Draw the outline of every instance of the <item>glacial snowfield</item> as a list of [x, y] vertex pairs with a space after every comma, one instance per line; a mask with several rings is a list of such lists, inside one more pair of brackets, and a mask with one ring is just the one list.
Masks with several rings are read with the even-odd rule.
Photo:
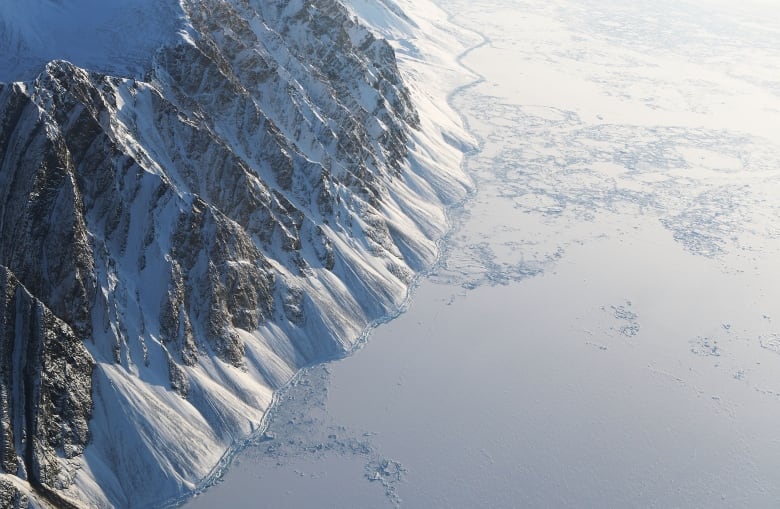
[[[400, 2], [429, 35], [451, 34], [474, 81], [467, 86], [449, 70], [429, 86], [456, 87], [450, 101], [464, 116], [480, 147], [465, 162], [479, 189], [473, 199], [451, 215], [455, 228], [445, 244], [442, 260], [418, 288], [405, 314], [374, 330], [364, 348], [346, 360], [306, 370], [280, 397], [265, 435], [239, 455], [220, 481], [186, 507], [254, 507], [260, 498], [273, 507], [775, 507], [780, 499], [780, 446], [776, 430], [780, 417], [780, 224], [780, 26], [771, 2], [576, 0], [454, 0], [441, 5], [452, 17], [450, 26], [439, 11]], [[440, 65], [420, 65], [401, 51], [406, 72], [439, 71]]]
[[121, 1], [89, 0], [4, 0], [0, 5], [0, 55], [0, 82], [25, 81], [35, 78], [47, 62], [57, 59], [67, 60], [83, 68], [124, 77], [140, 77], [149, 66], [156, 50], [161, 46], [186, 37], [191, 28], [186, 20], [184, 11], [178, 0], [125, 0]]

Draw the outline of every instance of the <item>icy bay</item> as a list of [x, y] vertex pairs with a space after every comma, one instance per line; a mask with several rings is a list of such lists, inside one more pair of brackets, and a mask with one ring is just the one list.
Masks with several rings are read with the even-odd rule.
[[474, 199], [453, 213], [454, 230], [446, 244], [440, 265], [420, 284], [406, 314], [376, 329], [364, 348], [346, 360], [309, 369], [281, 397], [264, 438], [241, 454], [220, 483], [193, 500], [189, 507], [255, 507], [260, 498], [271, 507], [645, 507], [773, 507], [780, 498], [780, 446], [775, 428], [780, 418], [780, 94], [780, 34], [775, 13], [767, 2], [498, 1], [453, 1], [444, 6], [472, 49], [461, 60], [479, 79], [451, 97], [481, 145], [466, 163], [479, 188]]

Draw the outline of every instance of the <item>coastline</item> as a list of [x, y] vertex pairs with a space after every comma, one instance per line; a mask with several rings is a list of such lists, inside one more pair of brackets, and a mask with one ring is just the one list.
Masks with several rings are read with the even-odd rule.
[[[436, 248], [435, 259], [428, 267], [414, 274], [402, 303], [390, 312], [370, 322], [357, 337], [349, 350], [340, 355], [321, 359], [298, 370], [286, 384], [273, 392], [272, 399], [262, 418], [260, 424], [251, 435], [237, 442], [224, 453], [209, 475], [199, 482], [196, 488], [178, 497], [161, 502], [157, 507], [164, 509], [182, 507], [211, 488], [220, 484], [225, 476], [229, 474], [236, 459], [247, 450], [262, 443], [270, 426], [279, 414], [289, 392], [314, 369], [321, 368], [352, 356], [363, 348], [370, 340], [376, 328], [391, 322], [406, 312], [412, 304], [416, 291], [422, 282], [438, 269], [445, 260], [450, 237], [457, 231], [459, 223], [455, 216], [478, 192], [477, 184], [467, 169], [468, 157], [480, 152], [483, 141], [469, 129], [467, 117], [453, 103], [455, 97], [482, 82], [484, 78], [466, 66], [463, 61], [471, 52], [489, 43], [489, 38], [454, 23], [455, 15], [435, 1], [424, 0], [447, 15], [447, 24], [463, 33], [478, 35], [482, 40], [475, 44], [465, 44], [461, 51], [451, 57], [451, 63], [455, 65], [449, 70], [466, 82], [451, 87], [442, 95], [444, 104], [458, 117], [458, 124], [447, 123], [439, 124], [421, 112], [421, 117], [432, 124], [422, 135], [414, 136], [413, 146], [419, 150], [410, 154], [409, 158], [413, 165], [425, 164], [417, 161], [419, 157], [425, 157], [425, 152], [435, 152], [436, 147], [447, 150], [456, 149], [457, 168], [467, 181], [461, 180], [466, 189], [465, 196], [444, 206], [442, 210], [445, 222], [442, 234], [434, 240]], [[394, 46], [402, 74], [414, 74], [414, 66], [442, 65], [442, 62], [427, 62], [399, 52], [403, 47], [388, 39]], [[363, 22], [383, 37], [388, 38], [398, 34], [388, 27], [384, 31], [364, 17]], [[406, 82], [413, 91], [416, 107], [421, 97], [419, 90], [414, 89], [414, 83]], [[444, 166], [428, 162], [431, 171], [441, 170]], [[409, 7], [419, 8], [420, 4], [402, 0]], [[444, 127], [456, 132], [455, 136], [443, 130]], [[442, 140], [432, 141], [438, 132]], [[412, 50], [416, 54], [421, 48], [415, 45]], [[446, 53], [443, 48], [435, 48], [441, 51], [438, 55]], [[437, 107], [434, 100], [432, 106]]]

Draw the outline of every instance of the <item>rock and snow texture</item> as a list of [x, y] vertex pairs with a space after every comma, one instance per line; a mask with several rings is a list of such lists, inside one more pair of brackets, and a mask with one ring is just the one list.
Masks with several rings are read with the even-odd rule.
[[[367, 324], [401, 304], [414, 274], [435, 260], [437, 239], [447, 227], [443, 207], [464, 196], [468, 184], [458, 165], [458, 120], [422, 86], [407, 88], [391, 45], [364, 26], [373, 20], [394, 20], [374, 27], [411, 46], [419, 29], [387, 1], [369, 17], [332, 0], [183, 0], [179, 2], [9, 1], [0, 9], [0, 174], [0, 492], [0, 501], [11, 506], [149, 507], [182, 495], [206, 477], [231, 445], [256, 430], [274, 394], [301, 366], [347, 353]], [[35, 79], [26, 75], [41, 63]]]

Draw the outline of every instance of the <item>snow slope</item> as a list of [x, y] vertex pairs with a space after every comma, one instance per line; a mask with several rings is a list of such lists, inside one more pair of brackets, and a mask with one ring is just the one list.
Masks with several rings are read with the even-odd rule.
[[3, 0], [0, 4], [0, 56], [0, 82], [30, 80], [39, 73], [47, 62], [57, 59], [67, 60], [77, 65], [91, 70], [129, 77], [139, 77], [148, 68], [155, 51], [164, 44], [170, 44], [181, 38], [188, 29], [183, 9], [177, 0]]

